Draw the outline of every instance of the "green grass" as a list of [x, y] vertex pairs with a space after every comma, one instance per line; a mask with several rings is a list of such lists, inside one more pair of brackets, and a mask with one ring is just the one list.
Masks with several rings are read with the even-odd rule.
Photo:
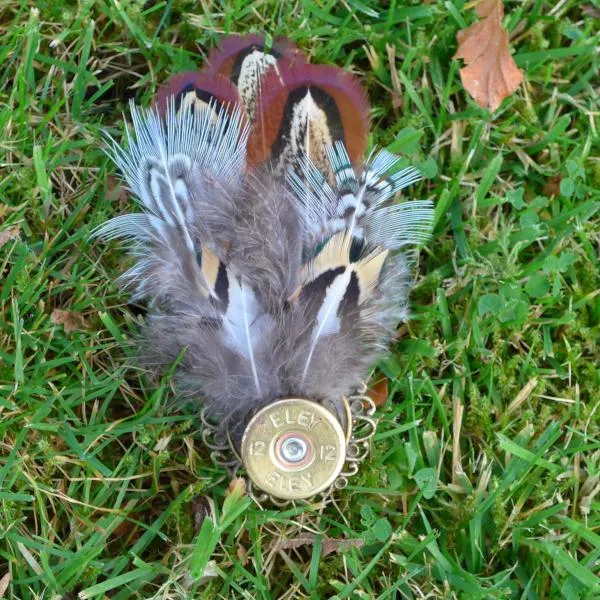
[[[6, 0], [0, 7], [0, 232], [20, 231], [0, 249], [0, 584], [6, 598], [333, 598], [590, 599], [600, 597], [600, 271], [599, 81], [597, 0], [506, 2], [506, 23], [526, 83], [492, 115], [476, 106], [462, 89], [454, 55], [456, 31], [474, 21], [474, 11], [459, 0], [376, 3], [369, 0], [284, 2], [98, 1], [40, 1], [33, 10], [25, 1]], [[392, 400], [382, 409], [371, 461], [331, 505], [280, 510], [262, 508], [234, 495], [225, 500], [228, 475], [210, 464], [194, 410], [168, 411], [173, 395], [168, 379], [154, 384], [134, 367], [132, 340], [143, 317], [113, 282], [127, 262], [120, 248], [88, 241], [91, 228], [127, 208], [102, 149], [101, 130], [121, 136], [122, 113], [131, 97], [147, 105], [159, 83], [176, 70], [200, 64], [224, 32], [262, 31], [289, 36], [315, 60], [353, 68], [367, 86], [373, 106], [373, 143], [387, 146], [423, 167], [429, 178], [413, 192], [436, 201], [436, 237], [422, 253], [412, 319], [379, 369], [389, 377]], [[56, 308], [83, 314], [85, 328], [68, 333], [50, 317]], [[361, 541], [325, 554], [328, 537]], [[217, 520], [198, 529], [197, 522], [211, 508]], [[300, 536], [309, 543], [291, 548], [289, 541]]]

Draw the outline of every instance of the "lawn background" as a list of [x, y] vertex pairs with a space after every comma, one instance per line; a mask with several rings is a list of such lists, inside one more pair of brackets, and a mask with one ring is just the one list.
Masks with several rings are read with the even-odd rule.
[[[591, 599], [600, 597], [600, 333], [598, 83], [599, 2], [570, 0], [505, 2], [505, 21], [525, 84], [493, 115], [474, 104], [460, 85], [455, 33], [475, 21], [474, 9], [460, 0], [376, 3], [369, 0], [277, 2], [99, 1], [3, 1], [0, 5], [0, 232], [4, 232], [0, 258], [0, 585], [6, 598], [332, 598]], [[251, 31], [288, 36], [316, 62], [333, 63], [356, 71], [368, 90], [373, 108], [373, 144], [385, 146], [421, 167], [427, 177], [412, 193], [436, 201], [435, 238], [422, 252], [411, 320], [379, 369], [389, 378], [391, 401], [382, 409], [371, 461], [330, 506], [277, 510], [260, 508], [234, 495], [223, 506], [229, 479], [209, 462], [194, 410], [168, 411], [173, 395], [167, 378], [156, 386], [134, 367], [132, 340], [144, 315], [113, 283], [128, 262], [120, 247], [88, 241], [91, 228], [131, 207], [102, 148], [102, 129], [120, 138], [128, 99], [147, 105], [158, 85], [172, 73], [199, 65], [224, 33]], [[76, 330], [68, 332], [50, 317], [55, 309], [73, 311]], [[362, 541], [329, 554], [329, 537]], [[197, 527], [212, 506], [218, 525]], [[310, 543], [289, 547], [298, 535]]]

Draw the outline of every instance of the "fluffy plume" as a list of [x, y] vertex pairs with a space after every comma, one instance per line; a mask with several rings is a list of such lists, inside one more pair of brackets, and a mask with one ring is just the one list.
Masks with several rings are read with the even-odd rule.
[[[221, 422], [242, 425], [255, 410], [278, 399], [294, 396], [333, 402], [356, 389], [375, 360], [384, 352], [398, 322], [406, 317], [412, 252], [430, 235], [433, 214], [431, 202], [395, 202], [396, 194], [421, 177], [415, 168], [399, 169], [399, 159], [385, 150], [372, 155], [362, 168], [341, 141], [324, 148], [327, 164], [322, 168], [315, 164], [302, 144], [300, 161], [288, 167], [283, 179], [276, 164], [248, 167], [246, 154], [249, 126], [241, 102], [217, 104], [215, 93], [205, 106], [189, 101], [183, 111], [174, 100], [162, 96], [156, 109], [145, 112], [132, 107], [133, 132], [127, 131], [124, 148], [111, 139], [109, 152], [143, 211], [117, 217], [95, 230], [103, 239], [125, 238], [137, 262], [122, 278], [136, 297], [149, 299], [152, 307], [146, 323], [142, 353], [144, 363], [151, 369], [164, 369], [185, 350], [178, 374], [179, 388], [184, 396], [203, 400]], [[256, 56], [257, 50], [240, 55], [237, 46], [219, 63], [233, 73], [236, 56]], [[206, 86], [210, 79], [182, 77], [180, 82]]]

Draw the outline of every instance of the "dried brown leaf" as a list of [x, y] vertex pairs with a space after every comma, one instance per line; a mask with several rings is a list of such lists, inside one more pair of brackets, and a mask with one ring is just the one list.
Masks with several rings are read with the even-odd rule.
[[15, 239], [19, 236], [20, 230], [20, 225], [15, 225], [17, 226], [12, 227], [0, 232], [0, 247], [1, 247], [10, 240]]
[[87, 325], [82, 314], [77, 312], [55, 309], [51, 315], [51, 323], [58, 325], [63, 325], [65, 333], [70, 333], [77, 330], [86, 329]]
[[560, 193], [560, 185], [562, 178], [562, 174], [560, 174], [549, 177], [549, 178], [543, 188], [543, 194], [549, 197], [558, 196]]
[[322, 551], [322, 555], [325, 556], [332, 553], [337, 552], [348, 549], [352, 547], [358, 548], [362, 547], [364, 543], [362, 539], [345, 539], [325, 538], [323, 541]]
[[126, 188], [122, 185], [121, 181], [112, 175], [108, 174], [106, 177], [106, 191], [105, 198], [111, 202], [126, 202], [128, 199], [128, 192]]
[[191, 511], [194, 517], [194, 525], [196, 533], [198, 533], [205, 518], [211, 518], [212, 512], [211, 501], [205, 496], [199, 495], [192, 500], [190, 504]]
[[460, 70], [461, 80], [465, 88], [478, 104], [493, 111], [497, 109], [505, 98], [514, 93], [523, 80], [523, 73], [516, 65], [510, 53], [508, 34], [501, 24], [504, 13], [502, 0], [484, 0], [476, 6], [476, 11], [481, 20], [467, 28], [457, 33], [458, 48], [454, 57], [463, 59], [466, 66]]
[[368, 386], [367, 395], [373, 400], [374, 404], [378, 407], [382, 406], [387, 401], [388, 397], [388, 379], [383, 375], [375, 381]]
[[[352, 547], [361, 548], [364, 544], [363, 539], [343, 539], [324, 537], [322, 545], [322, 556], [324, 557], [331, 553], [338, 552]], [[311, 546], [314, 545], [315, 535], [309, 534], [298, 536], [292, 539], [281, 541], [277, 546], [277, 550], [293, 549], [307, 545]]]
[[244, 478], [237, 477], [231, 480], [229, 484], [228, 489], [226, 493], [227, 496], [233, 495], [241, 498], [243, 496], [246, 494], [246, 482]]

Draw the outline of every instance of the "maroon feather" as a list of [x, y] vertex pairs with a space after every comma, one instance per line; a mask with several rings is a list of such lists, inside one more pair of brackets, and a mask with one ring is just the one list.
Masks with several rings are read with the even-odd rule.
[[237, 87], [245, 107], [249, 119], [252, 121], [261, 91], [263, 75], [271, 68], [276, 68], [281, 61], [304, 63], [305, 59], [298, 49], [287, 38], [277, 38], [271, 46], [266, 46], [264, 35], [253, 34], [245, 36], [230, 36], [224, 39], [220, 46], [209, 55], [206, 73], [222, 75], [228, 79]]
[[170, 78], [167, 82], [160, 86], [155, 99], [155, 103], [161, 115], [165, 114], [169, 103], [174, 101], [177, 113], [182, 106], [195, 106], [199, 108], [212, 104], [214, 110], [219, 111], [224, 108], [230, 111], [243, 104], [237, 89], [226, 77], [218, 74], [205, 73], [197, 71], [179, 73]]
[[270, 161], [278, 173], [290, 165], [296, 169], [306, 151], [320, 170], [327, 172], [330, 167], [326, 154], [326, 147], [337, 142], [343, 142], [353, 165], [358, 167], [363, 162], [369, 128], [369, 106], [366, 94], [356, 77], [336, 66], [303, 64], [280, 60], [276, 69], [270, 69], [261, 80], [261, 93], [256, 111], [248, 144], [248, 158], [250, 167]]
[[276, 38], [271, 46], [267, 47], [264, 35], [256, 34], [250, 34], [245, 36], [231, 35], [225, 38], [216, 49], [211, 52], [208, 58], [206, 71], [210, 73], [218, 73], [225, 76], [236, 85], [244, 68], [244, 63], [255, 51], [271, 56], [278, 61], [282, 59], [304, 62], [305, 60], [301, 52], [291, 41], [284, 37]]

